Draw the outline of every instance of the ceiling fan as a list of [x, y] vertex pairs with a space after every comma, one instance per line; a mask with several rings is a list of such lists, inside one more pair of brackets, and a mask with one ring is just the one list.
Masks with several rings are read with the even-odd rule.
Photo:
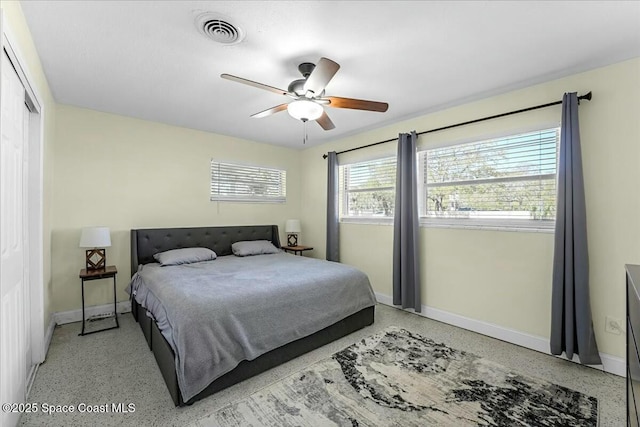
[[290, 83], [287, 90], [281, 89], [246, 79], [228, 74], [221, 74], [222, 78], [248, 85], [292, 98], [291, 102], [278, 105], [252, 115], [253, 118], [262, 118], [286, 110], [294, 118], [306, 122], [313, 119], [325, 130], [330, 130], [336, 128], [322, 106], [326, 105], [330, 107], [382, 112], [388, 111], [388, 103], [349, 98], [329, 96], [325, 96], [325, 88], [341, 66], [328, 58], [321, 57], [317, 64], [305, 62], [300, 64], [298, 68], [303, 77]]

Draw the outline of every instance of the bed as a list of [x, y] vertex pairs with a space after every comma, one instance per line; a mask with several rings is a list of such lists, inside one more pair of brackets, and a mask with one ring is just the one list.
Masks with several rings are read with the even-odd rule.
[[[231, 245], [240, 241], [268, 241], [280, 249], [277, 225], [272, 225], [247, 226], [147, 229], [131, 230], [131, 262], [132, 280], [128, 288], [131, 295], [132, 311], [157, 362], [175, 406], [187, 405], [371, 324], [374, 320], [375, 298], [366, 275], [355, 268], [336, 263], [282, 253], [242, 257], [233, 256]], [[155, 254], [175, 249], [195, 247], [209, 248], [219, 256], [216, 260], [161, 268], [154, 258]]]

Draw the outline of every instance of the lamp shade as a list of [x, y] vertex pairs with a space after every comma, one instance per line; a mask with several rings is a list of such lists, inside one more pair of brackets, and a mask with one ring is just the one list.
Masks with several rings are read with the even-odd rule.
[[82, 229], [82, 231], [79, 246], [83, 248], [103, 248], [111, 246], [110, 231], [108, 227], [86, 227]]
[[285, 230], [285, 232], [290, 233], [300, 233], [301, 231], [300, 220], [295, 219], [291, 219], [286, 221]]
[[301, 99], [292, 102], [288, 104], [287, 109], [289, 114], [293, 117], [299, 120], [314, 120], [318, 119], [322, 115], [324, 111], [321, 105], [309, 100]]

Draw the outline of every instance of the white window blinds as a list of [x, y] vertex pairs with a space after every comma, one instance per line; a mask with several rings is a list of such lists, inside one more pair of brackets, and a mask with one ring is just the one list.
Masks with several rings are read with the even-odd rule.
[[340, 166], [340, 187], [342, 199], [342, 217], [393, 217], [395, 197], [396, 163], [395, 157], [381, 159]]
[[286, 171], [278, 169], [229, 163], [216, 162], [211, 160], [211, 174], [210, 201], [261, 202], [286, 203]]
[[556, 208], [556, 176], [559, 129], [555, 128], [484, 141], [428, 150], [420, 153], [422, 194], [422, 216], [429, 218], [439, 218], [489, 220], [536, 220], [540, 224], [545, 221], [547, 226], [552, 227]]

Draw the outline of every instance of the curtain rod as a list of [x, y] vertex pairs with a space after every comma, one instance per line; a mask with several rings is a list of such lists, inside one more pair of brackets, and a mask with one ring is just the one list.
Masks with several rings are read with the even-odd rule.
[[[472, 120], [455, 124], [429, 130], [423, 131], [416, 134], [419, 135], [436, 132], [462, 126], [467, 125], [511, 115], [557, 105], [562, 104], [562, 100], [548, 103], [521, 109], [499, 114]], [[336, 155], [345, 153], [386, 143], [395, 141], [399, 138], [393, 138], [374, 143], [337, 152]], [[588, 101], [592, 100], [592, 93], [590, 90], [587, 94], [579, 96], [578, 100], [584, 99]], [[323, 154], [322, 158], [326, 159], [329, 155]]]

